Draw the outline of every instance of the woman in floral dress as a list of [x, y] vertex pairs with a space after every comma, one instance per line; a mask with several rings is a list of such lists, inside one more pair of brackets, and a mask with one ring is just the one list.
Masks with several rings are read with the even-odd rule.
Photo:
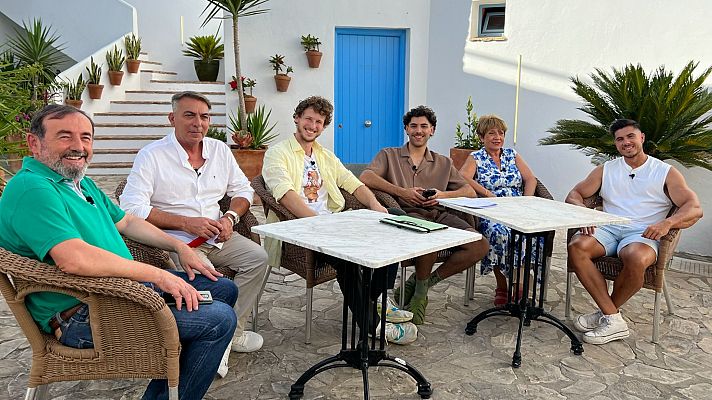
[[[485, 115], [478, 120], [476, 131], [484, 147], [472, 153], [460, 170], [462, 175], [476, 191], [478, 197], [496, 197], [534, 195], [537, 183], [536, 178], [522, 157], [513, 148], [503, 148], [507, 126], [502, 119], [494, 115]], [[480, 219], [479, 232], [488, 239], [490, 246], [489, 252], [481, 262], [481, 273], [486, 274], [494, 270], [497, 286], [495, 293], [494, 304], [499, 307], [507, 302], [507, 277], [509, 273], [505, 260], [505, 255], [510, 233], [509, 227], [484, 219]]]

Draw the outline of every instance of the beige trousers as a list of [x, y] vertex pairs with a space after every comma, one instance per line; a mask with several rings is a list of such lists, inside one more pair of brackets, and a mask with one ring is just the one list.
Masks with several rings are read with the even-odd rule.
[[[238, 297], [235, 309], [238, 321], [235, 337], [241, 336], [247, 320], [260, 293], [267, 268], [267, 253], [260, 245], [234, 232], [230, 239], [222, 244], [222, 249], [206, 243], [194, 249], [198, 255], [205, 264], [214, 268], [225, 266], [236, 272], [234, 281], [238, 288]], [[177, 266], [181, 266], [176, 253], [171, 252], [170, 257]]]

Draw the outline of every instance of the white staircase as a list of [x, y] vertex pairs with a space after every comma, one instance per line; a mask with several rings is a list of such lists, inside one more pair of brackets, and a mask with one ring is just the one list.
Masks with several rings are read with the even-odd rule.
[[211, 125], [225, 130], [226, 118], [225, 105], [226, 101], [225, 82], [180, 81], [175, 79], [177, 73], [163, 70], [160, 62], [147, 60], [147, 55], [142, 52], [140, 73], [140, 90], [127, 90], [125, 99], [110, 102], [108, 112], [95, 112], [93, 116], [95, 125], [94, 157], [88, 171], [88, 175], [128, 175], [136, 154], [144, 145], [161, 138], [172, 131], [167, 115], [171, 110], [170, 99], [173, 94], [187, 90], [199, 92], [206, 96], [212, 103], [211, 117]]

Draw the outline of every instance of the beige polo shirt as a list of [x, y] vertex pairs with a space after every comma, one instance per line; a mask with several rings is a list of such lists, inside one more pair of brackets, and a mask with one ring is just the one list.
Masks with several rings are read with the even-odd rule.
[[[442, 191], [456, 190], [468, 184], [454, 167], [450, 158], [426, 149], [425, 156], [419, 166], [415, 166], [410, 157], [407, 143], [401, 147], [384, 148], [374, 158], [367, 168], [394, 185], [406, 188], [421, 187], [425, 189], [432, 188]], [[398, 198], [396, 200], [403, 206], [409, 206]]]

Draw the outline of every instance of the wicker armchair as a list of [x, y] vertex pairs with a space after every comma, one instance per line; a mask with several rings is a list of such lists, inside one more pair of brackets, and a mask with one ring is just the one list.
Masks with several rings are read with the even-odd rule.
[[[680, 238], [680, 230], [676, 228], [670, 230], [667, 235], [661, 238], [656, 262], [650, 265], [645, 272], [643, 287], [655, 291], [652, 343], [658, 343], [659, 335], [661, 294], [664, 294], [669, 315], [674, 313], [672, 304], [664, 277], [665, 271], [668, 267]], [[603, 275], [606, 280], [614, 281], [623, 269], [623, 262], [617, 257], [600, 257], [594, 261], [596, 267]], [[571, 292], [573, 281], [574, 269], [567, 261], [567, 279], [565, 305], [565, 316], [569, 320], [571, 312]], [[602, 208], [602, 199], [597, 192], [592, 196], [584, 199], [584, 204], [589, 208]], [[569, 229], [567, 236], [567, 244], [571, 240], [577, 229]], [[671, 215], [677, 211], [677, 207], [673, 206], [667, 216]]]
[[[172, 269], [174, 266], [167, 252], [132, 240], [123, 236], [123, 238], [129, 250], [136, 261], [147, 263], [163, 269]], [[241, 235], [254, 241], [255, 243], [260, 244], [260, 240], [259, 235], [251, 233], [251, 228], [259, 224], [255, 216], [248, 209], [238, 223], [234, 226], [233, 230]], [[235, 272], [227, 267], [218, 267], [216, 268], [225, 278], [234, 279]], [[117, 202], [125, 187], [127, 180], [123, 179], [117, 186], [114, 192], [114, 196]], [[253, 307], [252, 330], [256, 332], [257, 326], [257, 321], [259, 298]], [[219, 202], [221, 212], [228, 211], [231, 199], [228, 196], [224, 196]], [[268, 270], [262, 284], [263, 289], [270, 274], [270, 270]]]
[[[175, 319], [163, 300], [156, 292], [136, 282], [119, 278], [90, 278], [66, 274], [56, 267], [23, 257], [0, 248], [0, 290], [29, 342], [33, 353], [27, 389], [26, 399], [43, 398], [48, 392], [48, 384], [62, 381], [137, 378], [156, 378], [168, 380], [171, 399], [178, 399], [179, 366], [180, 344]], [[41, 331], [30, 315], [25, 305], [25, 296], [30, 293], [42, 291], [58, 292], [73, 296], [88, 304], [94, 345], [94, 349], [77, 349], [64, 346], [52, 336]]]
[[[312, 315], [313, 287], [336, 278], [336, 272], [331, 265], [322, 261], [314, 251], [287, 243], [282, 243], [281, 267], [293, 272], [306, 280], [306, 302], [305, 343], [310, 344]], [[263, 177], [259, 175], [251, 180], [252, 186], [256, 193], [261, 199], [266, 215], [271, 211], [275, 213], [280, 221], [297, 219], [288, 209], [278, 203], [267, 188]], [[366, 208], [352, 195], [342, 190], [346, 203], [344, 210]]]

